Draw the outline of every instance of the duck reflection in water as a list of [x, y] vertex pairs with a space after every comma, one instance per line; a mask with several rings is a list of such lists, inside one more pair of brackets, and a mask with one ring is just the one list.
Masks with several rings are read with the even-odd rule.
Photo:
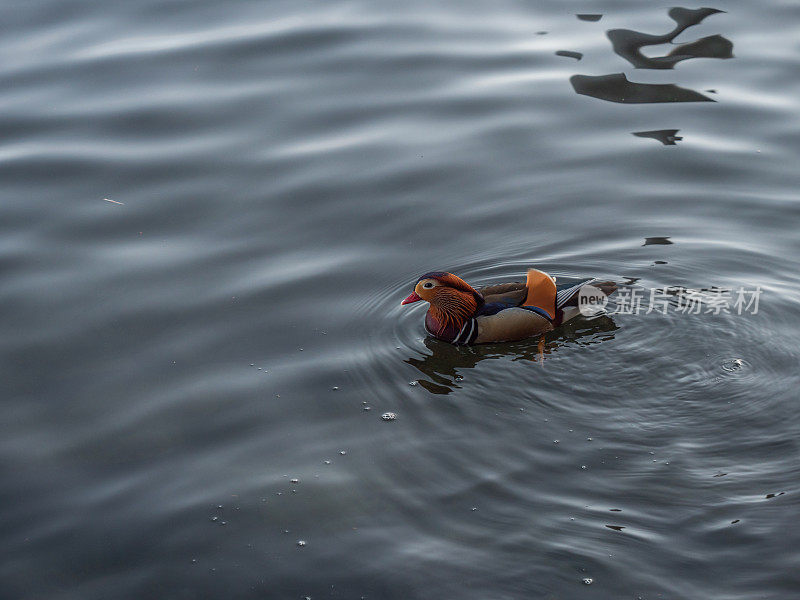
[[458, 382], [463, 378], [461, 371], [473, 368], [483, 360], [509, 358], [513, 361], [526, 361], [542, 363], [548, 356], [564, 348], [597, 344], [614, 338], [618, 327], [610, 316], [600, 315], [589, 319], [577, 319], [543, 335], [539, 338], [530, 338], [522, 341], [472, 346], [458, 346], [430, 337], [425, 338], [424, 343], [429, 352], [418, 358], [412, 356], [404, 361], [419, 370], [425, 377], [417, 379], [417, 383], [432, 394], [448, 394], [461, 387]]

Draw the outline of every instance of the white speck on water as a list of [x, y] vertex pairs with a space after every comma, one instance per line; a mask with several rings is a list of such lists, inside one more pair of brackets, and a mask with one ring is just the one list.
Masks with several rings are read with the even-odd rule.
[[294, 484], [298, 484], [299, 483], [299, 479], [297, 478], [293, 478], [289, 481]]
[[475, 512], [473, 511], [477, 511], [477, 507], [473, 507], [472, 506], [471, 511]]
[[306, 546], [306, 541], [302, 540], [298, 540], [297, 542], [297, 546], [299, 547], [303, 547]]
[[364, 411], [370, 411], [371, 409], [371, 407], [369, 406], [363, 406], [362, 409]]
[[588, 440], [586, 441], [593, 441], [593, 439], [594, 438], [590, 437], [585, 438]]
[[218, 517], [216, 516], [212, 516], [210, 520], [213, 522], [216, 522], [218, 519]]
[[334, 386], [330, 389], [332, 389], [332, 391], [338, 391], [339, 389], [339, 387], [338, 386]]
[[325, 460], [324, 463], [326, 465], [330, 465], [331, 463], [331, 461], [329, 460]]
[[386, 412], [381, 415], [381, 419], [385, 421], [391, 421], [396, 420], [397, 416], [395, 413], [391, 412]]
[[582, 581], [582, 583], [586, 585], [590, 585], [593, 583], [593, 579], [591, 578], [583, 578]]
[[588, 469], [587, 465], [583, 465], [582, 464], [581, 469], [584, 470]]
[[408, 385], [411, 386], [416, 386], [418, 385], [418, 381], [410, 381]]
[[559, 440], [557, 439], [555, 440], [553, 440], [554, 445], [555, 444], [558, 444], [559, 442]]
[[343, 456], [347, 454], [346, 450], [342, 450], [338, 453]]

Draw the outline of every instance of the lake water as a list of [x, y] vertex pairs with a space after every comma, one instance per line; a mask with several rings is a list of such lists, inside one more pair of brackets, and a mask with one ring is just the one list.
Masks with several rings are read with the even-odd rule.
[[[795, 0], [719, 1], [702, 14], [634, 0], [566, 2], [170, 1], [106, 2], [33, 0], [0, 6], [0, 140], [3, 388], [0, 427], [0, 597], [12, 599], [202, 598], [493, 599], [785, 600], [800, 595], [800, 417], [798, 411], [800, 312], [800, 5]], [[420, 305], [399, 306], [422, 272], [447, 269], [476, 284], [519, 279], [531, 265], [565, 279], [592, 275], [620, 282], [620, 299], [641, 295], [642, 311], [625, 311], [612, 302], [608, 314], [577, 320], [539, 340], [461, 348], [426, 339]], [[736, 311], [737, 292], [756, 293], [759, 305]], [[689, 297], [707, 298], [700, 312], [679, 310]]]

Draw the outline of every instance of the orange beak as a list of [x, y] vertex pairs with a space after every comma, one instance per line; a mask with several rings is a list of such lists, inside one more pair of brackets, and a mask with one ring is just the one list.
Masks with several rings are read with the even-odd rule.
[[415, 302], [422, 300], [422, 299], [416, 292], [412, 292], [410, 295], [401, 302], [401, 305], [403, 305]]

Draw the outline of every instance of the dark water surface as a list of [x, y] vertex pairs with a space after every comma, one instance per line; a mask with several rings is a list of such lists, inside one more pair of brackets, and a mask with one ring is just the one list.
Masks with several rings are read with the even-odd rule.
[[[644, 2], [260, 2], [31, 0], [0, 5], [0, 140], [3, 388], [0, 439], [0, 596], [11, 599], [206, 598], [530, 599], [786, 599], [800, 596], [800, 456], [798, 438], [800, 236], [800, 4], [793, 0], [722, 1], [702, 15]], [[425, 339], [419, 305], [399, 307], [419, 273], [445, 268], [476, 284], [517, 279], [533, 264], [563, 278], [593, 275], [627, 283], [623, 291], [762, 289], [758, 314], [653, 312], [581, 318], [548, 336], [541, 361], [536, 340], [464, 349]]]

